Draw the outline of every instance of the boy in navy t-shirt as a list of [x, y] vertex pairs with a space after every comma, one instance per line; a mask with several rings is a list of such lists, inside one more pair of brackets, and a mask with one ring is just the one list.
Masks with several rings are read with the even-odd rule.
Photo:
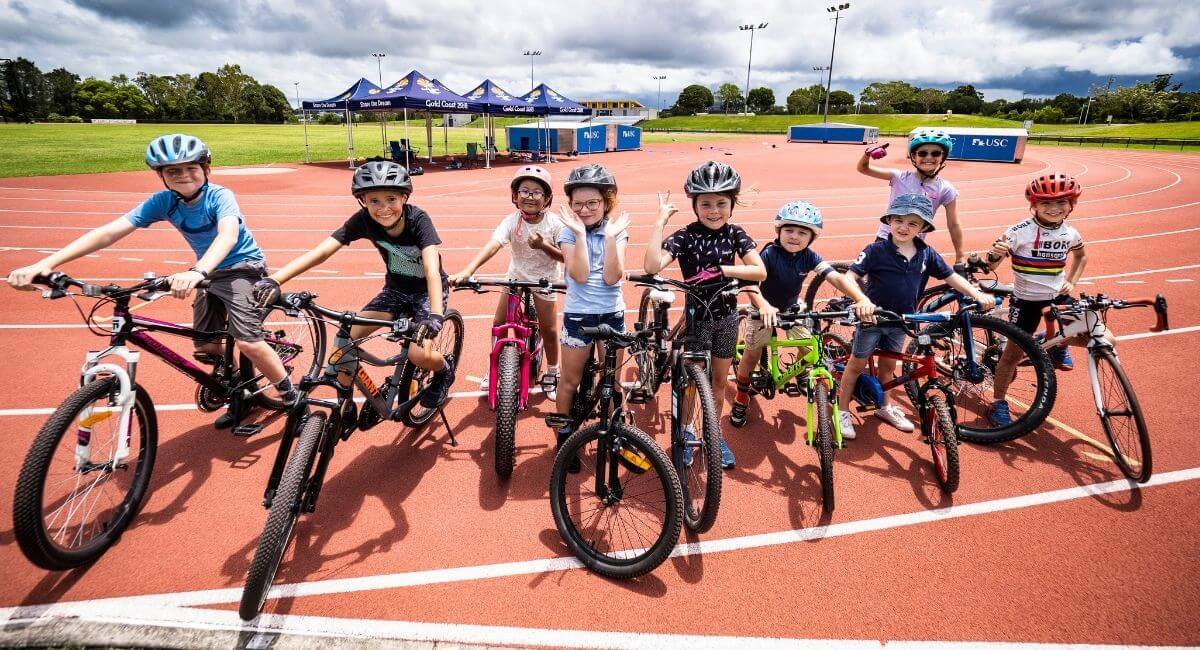
[[[855, 300], [855, 311], [861, 319], [870, 319], [875, 307], [854, 282], [850, 282], [810, 247], [823, 230], [823, 219], [819, 209], [805, 201], [794, 201], [782, 206], [775, 218], [776, 239], [764, 247], [760, 255], [767, 271], [767, 277], [749, 297], [762, 317], [750, 321], [746, 334], [746, 343], [736, 376], [737, 390], [731, 410], [731, 423], [736, 427], [744, 426], [750, 398], [750, 373], [757, 365], [763, 349], [771, 338], [779, 311], [790, 308], [797, 303], [802, 285], [807, 274], [813, 272], [826, 279], [842, 292]], [[787, 339], [806, 338], [811, 334], [801, 326], [788, 329]]]
[[[868, 278], [866, 294], [876, 306], [899, 314], [912, 313], [929, 277], [945, 280], [950, 286], [978, 302], [985, 312], [994, 308], [994, 297], [982, 293], [951, 269], [936, 251], [916, 235], [934, 231], [932, 201], [922, 194], [910, 193], [901, 195], [893, 199], [881, 221], [890, 225], [891, 233], [887, 240], [878, 241], [866, 247], [851, 266], [847, 274], [850, 280], [856, 284], [862, 276]], [[852, 356], [847, 364], [842, 377], [838, 397], [843, 438], [853, 439], [856, 435], [848, 406], [857, 379], [876, 349], [902, 352], [906, 336], [900, 327], [864, 327], [860, 324], [855, 331]], [[913, 432], [913, 425], [896, 406], [885, 403], [875, 410], [876, 416], [904, 432]], [[896, 360], [880, 357], [877, 376], [881, 384], [889, 381], [895, 376]]]

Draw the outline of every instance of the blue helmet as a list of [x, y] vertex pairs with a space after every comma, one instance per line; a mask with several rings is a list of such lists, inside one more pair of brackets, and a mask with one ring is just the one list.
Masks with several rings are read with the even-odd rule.
[[146, 163], [151, 169], [158, 170], [170, 165], [193, 163], [205, 165], [211, 164], [211, 153], [207, 146], [197, 137], [177, 133], [160, 136], [151, 141], [146, 149], [145, 158]]
[[879, 220], [884, 223], [888, 223], [890, 216], [917, 215], [925, 222], [925, 232], [930, 232], [935, 229], [934, 220], [934, 208], [931, 200], [925, 195], [918, 193], [907, 193], [895, 197], [888, 206], [887, 213]]
[[940, 129], [920, 129], [911, 134], [909, 142], [908, 149], [910, 154], [921, 145], [926, 144], [933, 144], [942, 147], [948, 155], [951, 150], [954, 139], [946, 132]]
[[813, 241], [821, 234], [823, 227], [823, 220], [820, 210], [814, 205], [806, 201], [792, 201], [780, 208], [775, 217], [775, 225], [777, 232], [782, 226], [789, 225], [801, 226], [813, 231]]

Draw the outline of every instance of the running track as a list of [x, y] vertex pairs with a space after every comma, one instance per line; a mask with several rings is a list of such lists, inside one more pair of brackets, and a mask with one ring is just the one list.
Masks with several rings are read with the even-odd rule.
[[[702, 539], [684, 539], [675, 557], [641, 580], [611, 583], [578, 568], [555, 532], [547, 501], [553, 437], [539, 419], [549, 406], [538, 397], [518, 425], [518, 464], [511, 481], [499, 483], [491, 468], [491, 415], [478, 394], [494, 297], [454, 293], [450, 304], [468, 317], [465, 355], [447, 413], [461, 445], [451, 448], [437, 426], [416, 437], [387, 423], [340, 444], [316, 513], [302, 517], [265, 616], [244, 627], [234, 611], [265, 513], [259, 504], [281, 424], [247, 441], [216, 430], [191, 404], [194, 385], [155, 361], [139, 372], [160, 410], [159, 452], [149, 498], [121, 542], [87, 570], [52, 575], [28, 565], [12, 540], [10, 492], [29, 441], [51, 409], [74, 387], [84, 351], [98, 346], [69, 304], [0, 288], [0, 346], [7, 360], [0, 391], [0, 492], [0, 606], [11, 627], [62, 618], [241, 632], [252, 642], [279, 632], [506, 645], [665, 647], [958, 642], [1191, 645], [1200, 643], [1200, 451], [1193, 432], [1200, 326], [1200, 218], [1200, 158], [1166, 153], [1030, 147], [1021, 165], [953, 163], [943, 172], [961, 191], [959, 207], [969, 249], [982, 250], [1002, 229], [1027, 215], [1021, 191], [1031, 176], [1054, 170], [1075, 174], [1086, 190], [1070, 221], [1084, 234], [1090, 259], [1081, 290], [1129, 297], [1167, 295], [1174, 332], [1148, 337], [1149, 312], [1115, 313], [1109, 324], [1123, 339], [1119, 349], [1148, 416], [1154, 447], [1155, 480], [1132, 489], [1102, 450], [1087, 441], [1104, 439], [1086, 391], [1086, 369], [1062, 376], [1053, 421], [1023, 440], [998, 447], [962, 447], [963, 487], [950, 499], [936, 490], [926, 446], [871, 419], [859, 425], [859, 439], [837, 454], [838, 509], [822, 520], [816, 457], [797, 434], [803, 425], [788, 400], [756, 401], [747, 429], [724, 428], [739, 463], [726, 477], [719, 521]], [[851, 259], [871, 238], [888, 193], [885, 184], [853, 173], [859, 147], [786, 144], [779, 138], [756, 137], [716, 144], [677, 143], [598, 157], [615, 171], [634, 222], [627, 266], [638, 269], [659, 190], [671, 189], [683, 212], [671, 222], [678, 228], [691, 218], [679, 188], [688, 169], [709, 157], [732, 163], [758, 191], [734, 216], [761, 244], [771, 237], [774, 210], [787, 200], [806, 198], [822, 208], [828, 225], [816, 248], [828, 259]], [[0, 270], [23, 265], [125, 211], [157, 186], [151, 173], [0, 179]], [[263, 176], [218, 169], [213, 180], [235, 189], [253, 232], [275, 266], [318, 243], [354, 210], [346, 168], [330, 164]], [[512, 166], [419, 176], [413, 201], [431, 213], [442, 237], [444, 265], [456, 271], [480, 248], [509, 206], [506, 187]], [[187, 268], [194, 259], [177, 233], [158, 225], [63, 269], [80, 278], [131, 282], [150, 270], [165, 274]], [[361, 242], [287, 287], [317, 290], [323, 304], [357, 308], [381, 285], [379, 255]], [[142, 312], [187, 323], [191, 309], [165, 298]], [[662, 413], [641, 406], [637, 422], [665, 442]], [[508, 261], [502, 252], [481, 273], [503, 273]], [[951, 250], [943, 227], [930, 241], [942, 252]], [[561, 180], [574, 163], [559, 162], [551, 170]]]

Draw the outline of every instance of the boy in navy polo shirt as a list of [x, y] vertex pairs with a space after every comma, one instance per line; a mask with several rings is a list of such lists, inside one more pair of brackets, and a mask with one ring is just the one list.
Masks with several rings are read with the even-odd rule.
[[[854, 282], [867, 276], [866, 294], [878, 308], [902, 314], [914, 312], [920, 294], [930, 276], [947, 282], [950, 286], [979, 303], [985, 312], [994, 308], [994, 298], [982, 293], [951, 269], [936, 251], [916, 235], [934, 231], [932, 201], [922, 194], [910, 193], [898, 196], [890, 202], [887, 214], [880, 218], [892, 228], [888, 239], [875, 242], [865, 248], [849, 269], [847, 276]], [[880, 348], [895, 352], [902, 352], [906, 336], [900, 327], [860, 327], [855, 332], [852, 357], [847, 364], [839, 388], [838, 400], [841, 411], [842, 438], [855, 438], [849, 404], [857, 379], [874, 351]], [[913, 425], [896, 406], [885, 403], [874, 412], [876, 416], [903, 432], [913, 432]], [[881, 358], [878, 362], [877, 378], [883, 384], [895, 377], [896, 360]]]

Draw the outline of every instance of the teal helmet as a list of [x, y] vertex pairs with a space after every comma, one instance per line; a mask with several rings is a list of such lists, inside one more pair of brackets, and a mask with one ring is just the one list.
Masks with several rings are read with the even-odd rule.
[[145, 162], [151, 169], [158, 170], [170, 165], [193, 163], [205, 165], [211, 164], [211, 153], [207, 146], [197, 137], [177, 133], [157, 137], [148, 144], [145, 154]]
[[928, 144], [936, 145], [942, 147], [948, 155], [951, 150], [954, 139], [946, 132], [940, 129], [919, 129], [910, 136], [908, 148], [910, 154], [921, 145]]
[[907, 193], [895, 197], [889, 204], [886, 214], [879, 220], [884, 223], [888, 223], [891, 216], [917, 215], [925, 222], [924, 232], [930, 232], [935, 229], [934, 220], [934, 208], [931, 200], [925, 195], [918, 193]]
[[820, 210], [814, 205], [806, 201], [792, 201], [780, 208], [776, 215], [774, 224], [777, 231], [785, 225], [791, 225], [805, 227], [812, 231], [814, 241], [821, 234], [823, 227], [823, 219]]

